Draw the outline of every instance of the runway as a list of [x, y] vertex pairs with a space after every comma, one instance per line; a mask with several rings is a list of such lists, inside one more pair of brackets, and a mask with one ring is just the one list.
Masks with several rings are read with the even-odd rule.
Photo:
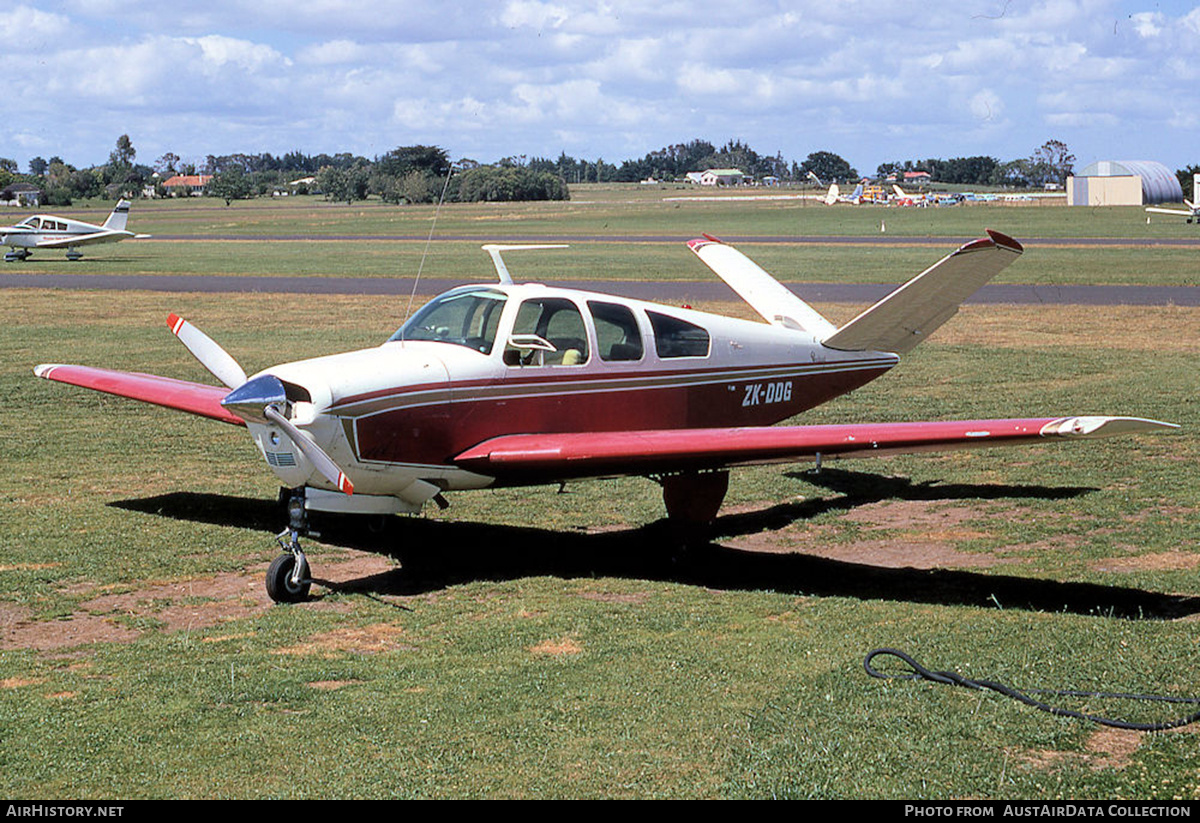
[[[405, 296], [415, 293], [413, 279], [377, 277], [158, 275], [31, 274], [0, 272], [0, 288], [68, 289], [73, 290], [136, 290], [174, 292], [307, 294]], [[967, 303], [1034, 305], [1144, 305], [1200, 306], [1200, 286], [1006, 284], [988, 284], [968, 299]], [[661, 302], [738, 300], [737, 295], [722, 282], [716, 279], [697, 281], [556, 281], [553, 285]], [[791, 290], [809, 302], [874, 303], [901, 284], [786, 283]], [[417, 284], [416, 295], [429, 297], [468, 281], [424, 278]]]

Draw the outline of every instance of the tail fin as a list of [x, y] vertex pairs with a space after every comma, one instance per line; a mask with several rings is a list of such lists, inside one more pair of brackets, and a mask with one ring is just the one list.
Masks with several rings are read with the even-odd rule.
[[966, 244], [896, 290], [822, 341], [826, 347], [849, 351], [884, 351], [902, 354], [909, 351], [954, 315], [962, 302], [1016, 259], [1024, 249], [1016, 240], [988, 229], [988, 237]]
[[819, 339], [827, 337], [835, 332], [835, 327], [811, 307], [739, 251], [717, 239], [707, 236], [689, 241], [689, 248], [767, 321], [775, 325], [811, 333]]
[[832, 183], [823, 202], [827, 205], [832, 205], [838, 202], [840, 192], [837, 183]]
[[861, 199], [863, 195], [863, 184], [860, 182], [850, 197], [851, 201], [857, 204]]
[[117, 231], [125, 231], [127, 222], [129, 210], [131, 205], [129, 201], [122, 199], [118, 203], [103, 225], [105, 229]]

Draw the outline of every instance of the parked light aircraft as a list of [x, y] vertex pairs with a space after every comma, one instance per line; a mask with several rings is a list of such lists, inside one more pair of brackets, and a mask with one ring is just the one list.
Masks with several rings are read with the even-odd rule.
[[860, 182], [854, 191], [849, 195], [844, 196], [840, 194], [840, 189], [836, 183], [832, 183], [824, 199], [825, 205], [831, 205], [841, 202], [851, 203], [858, 206], [862, 201], [863, 193], [863, 184]]
[[0, 227], [0, 246], [9, 246], [11, 250], [4, 255], [7, 262], [24, 260], [31, 256], [34, 249], [67, 249], [66, 257], [73, 262], [84, 256], [76, 248], [85, 245], [115, 242], [130, 238], [147, 239], [151, 235], [134, 233], [125, 229], [131, 203], [122, 199], [117, 204], [103, 225], [96, 225], [72, 219], [44, 214], [30, 216], [13, 226]]
[[1187, 224], [1196, 223], [1200, 223], [1200, 208], [1185, 198], [1184, 203], [1188, 209], [1169, 209], [1158, 207], [1147, 207], [1145, 210], [1150, 213], [1155, 213], [1186, 217]]
[[650, 476], [661, 484], [668, 518], [677, 524], [705, 524], [714, 520], [727, 491], [731, 466], [1059, 441], [1174, 428], [1171, 424], [1129, 417], [1083, 416], [804, 426], [772, 425], [864, 385], [895, 367], [903, 356], [956, 313], [961, 302], [1018, 257], [1023, 247], [1005, 235], [989, 231], [988, 236], [962, 246], [839, 329], [733, 247], [709, 236], [688, 242], [691, 249], [767, 322], [756, 322], [598, 293], [513, 281], [501, 252], [530, 247], [489, 245], [499, 282], [455, 288], [431, 300], [379, 347], [273, 366], [251, 376], [211, 338], [174, 313], [167, 319], [172, 332], [225, 387], [77, 365], [40, 365], [34, 371], [39, 377], [152, 403], [247, 428], [263, 459], [288, 492], [289, 525], [277, 538], [284, 550], [267, 572], [267, 590], [275, 601], [303, 600], [310, 590], [309, 565], [299, 541], [307, 529], [306, 510], [369, 514], [418, 513], [429, 500], [445, 506], [444, 492], [624, 475]]
[[907, 193], [898, 185], [893, 185], [893, 190], [895, 197], [893, 201], [896, 205], [909, 206], [919, 206], [923, 207], [928, 205], [930, 199], [927, 195], [916, 193]]

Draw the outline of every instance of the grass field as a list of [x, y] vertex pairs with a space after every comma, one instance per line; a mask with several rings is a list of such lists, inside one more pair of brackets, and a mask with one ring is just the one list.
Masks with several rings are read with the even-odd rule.
[[[664, 197], [694, 195], [691, 190], [583, 186], [571, 202], [534, 204], [448, 204], [439, 212], [432, 206], [390, 206], [373, 200], [349, 206], [306, 197], [235, 202], [231, 207], [210, 199], [140, 201], [132, 207], [130, 227], [155, 239], [87, 249], [85, 260], [70, 264], [61, 253], [44, 253], [4, 271], [97, 274], [227, 274], [383, 277], [478, 280], [493, 278], [490, 260], [478, 247], [485, 242], [512, 239], [567, 239], [571, 249], [513, 258], [514, 274], [538, 280], [708, 280], [713, 275], [690, 254], [682, 241], [706, 233], [738, 241], [739, 247], [783, 281], [900, 283], [955, 248], [956, 239], [933, 245], [903, 245], [905, 241], [934, 237], [970, 239], [991, 228], [1042, 246], [998, 277], [1000, 283], [1199, 285], [1194, 247], [1103, 246], [1081, 255], [1063, 239], [1094, 238], [1164, 241], [1197, 238], [1196, 227], [1170, 217], [1156, 217], [1149, 225], [1141, 208], [1077, 209], [1048, 205], [977, 204], [953, 208], [826, 207], [805, 201], [665, 201]], [[87, 220], [101, 220], [110, 203], [93, 203], [60, 210]], [[864, 245], [820, 243], [820, 236], [863, 237]], [[885, 236], [899, 245], [882, 247], [864, 242]], [[807, 237], [804, 244], [762, 241]], [[426, 244], [432, 227], [436, 243]]]
[[[836, 463], [814, 476], [803, 465], [737, 470], [711, 547], [680, 563], [666, 550], [658, 486], [639, 478], [453, 495], [451, 508], [389, 523], [381, 533], [330, 518], [309, 546], [319, 584], [306, 605], [271, 607], [260, 583], [281, 523], [273, 484], [243, 430], [34, 379], [37, 362], [80, 362], [208, 381], [207, 375], [163, 326], [168, 311], [185, 312], [248, 367], [376, 344], [394, 330], [401, 312], [364, 297], [4, 290], [0, 312], [0, 389], [7, 396], [0, 443], [0, 794], [18, 798], [481, 797], [1200, 798], [1200, 739], [1194, 729], [1138, 734], [1050, 716], [987, 692], [866, 677], [861, 660], [873, 647], [901, 647], [929, 667], [1022, 686], [1199, 695], [1200, 485], [1195, 474], [1200, 310], [1175, 307], [1126, 308], [969, 306], [886, 378], [800, 418], [812, 422], [1095, 413], [1135, 414], [1183, 424], [1181, 432], [1082, 444]], [[83, 262], [96, 269], [186, 271], [203, 249], [224, 249], [227, 273], [302, 270], [316, 241], [214, 244], [151, 241], [101, 249]], [[1137, 252], [1120, 282], [1195, 283], [1196, 260], [1162, 250], [1034, 249], [1017, 267], [1054, 252], [1056, 278], [1103, 270], [1096, 257]], [[860, 277], [863, 256], [901, 262], [896, 282], [940, 256], [934, 249], [821, 248], [830, 277]], [[508, 232], [579, 232], [584, 194], [572, 204], [512, 209]], [[254, 202], [231, 206], [229, 234], [277, 231], [240, 225], [239, 212], [274, 226], [336, 206]], [[418, 244], [341, 242], [321, 273], [350, 272]], [[588, 244], [576, 251], [635, 276], [637, 255], [667, 255], [667, 244]], [[1146, 721], [1188, 713], [1184, 708], [1077, 699], [1068, 707]], [[607, 188], [592, 198], [631, 225], [650, 198]], [[1053, 237], [1076, 210], [1037, 207], [1025, 237]], [[813, 250], [760, 245], [751, 254], [778, 273]], [[777, 219], [774, 205], [745, 203], [745, 226]], [[836, 322], [862, 307], [820, 306]], [[195, 214], [169, 203], [162, 224]], [[661, 234], [689, 233], [665, 217]], [[704, 276], [683, 248], [680, 265]]]

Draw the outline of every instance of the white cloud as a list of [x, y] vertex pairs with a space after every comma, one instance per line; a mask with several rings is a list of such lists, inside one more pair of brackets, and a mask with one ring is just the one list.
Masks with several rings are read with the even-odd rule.
[[1004, 106], [1000, 97], [990, 89], [983, 89], [972, 96], [969, 101], [968, 106], [970, 113], [976, 120], [988, 122], [997, 121], [1003, 116]]
[[512, 154], [555, 156], [562, 150], [619, 159], [698, 137], [720, 143], [734, 136], [760, 149], [800, 160], [815, 148], [864, 152], [853, 164], [869, 169], [884, 159], [988, 153], [1005, 158], [1024, 156], [1051, 135], [1065, 140], [1079, 156], [1103, 155], [1106, 142], [1145, 141], [1143, 155], [1182, 165], [1195, 161], [1191, 141], [1176, 126], [1192, 108], [1200, 63], [1186, 59], [1200, 31], [1200, 9], [1122, 0], [930, 0], [917, 16], [904, 0], [743, 0], [735, 5], [714, 0], [509, 0], [505, 2], [411, 0], [390, 6], [339, 0], [214, 0], [180, 9], [154, 0], [51, 0], [17, 6], [7, 18], [22, 35], [0, 60], [20, 122], [0, 126], [0, 140], [19, 148], [46, 140], [47, 150], [81, 164], [104, 161], [113, 141], [105, 133], [153, 136], [152, 155], [300, 150], [369, 153], [420, 139], [484, 161]]
[[63, 15], [47, 12], [27, 6], [20, 5], [5, 14], [6, 27], [12, 35], [7, 39], [6, 48], [22, 51], [32, 42], [66, 35], [70, 26], [70, 19]]

